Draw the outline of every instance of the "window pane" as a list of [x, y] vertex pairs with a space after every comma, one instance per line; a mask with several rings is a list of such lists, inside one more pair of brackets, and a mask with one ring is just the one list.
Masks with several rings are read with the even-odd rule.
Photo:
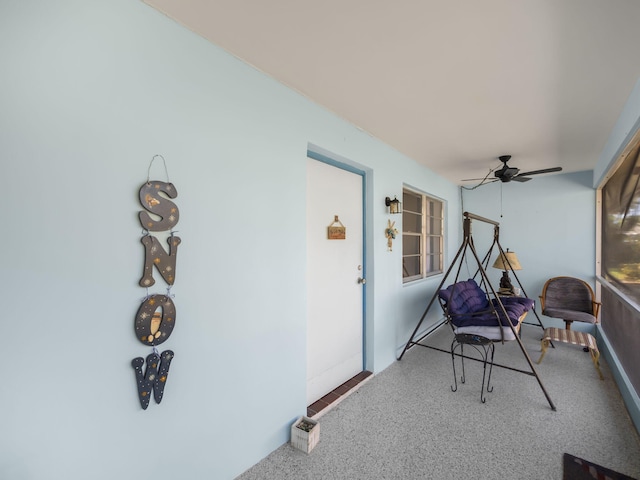
[[426, 253], [431, 254], [440, 254], [440, 245], [441, 247], [440, 237], [428, 237], [427, 240], [427, 246]]
[[427, 255], [426, 258], [426, 272], [432, 272], [434, 271], [433, 260], [433, 256], [429, 255]]
[[442, 211], [442, 202], [435, 202], [435, 203], [433, 206], [433, 215], [434, 217], [443, 218]]
[[428, 217], [427, 222], [427, 232], [433, 235], [441, 235], [442, 233], [442, 221], [440, 218]]
[[412, 256], [410, 257], [403, 257], [403, 278], [416, 276], [420, 276], [422, 272], [421, 273], [420, 266], [420, 258], [422, 257], [416, 256]]
[[440, 262], [441, 258], [439, 255], [427, 255], [426, 258], [427, 267], [426, 268], [427, 273], [435, 273], [440, 271], [441, 270], [441, 266]]
[[421, 253], [420, 244], [420, 236], [406, 235], [402, 235], [403, 254], [404, 256], [411, 255], [417, 255]]
[[422, 216], [405, 210], [403, 213], [403, 231], [406, 232], [417, 233], [421, 233], [422, 227]]
[[428, 203], [430, 203], [430, 207], [429, 214], [434, 217], [441, 218], [442, 218], [442, 202], [432, 200]]
[[628, 156], [609, 180], [602, 191], [602, 274], [624, 292], [640, 303], [640, 149], [638, 145]]
[[422, 196], [418, 194], [412, 192], [404, 191], [403, 194], [403, 211], [408, 210], [412, 212], [418, 213], [422, 213]]

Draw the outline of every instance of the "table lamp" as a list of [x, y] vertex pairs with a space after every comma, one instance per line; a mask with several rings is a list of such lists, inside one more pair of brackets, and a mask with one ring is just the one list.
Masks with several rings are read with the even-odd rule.
[[500, 286], [499, 293], [504, 293], [513, 294], [514, 290], [508, 273], [509, 270], [521, 270], [522, 268], [515, 253], [508, 250], [499, 254], [492, 267], [498, 269], [503, 270], [503, 274], [500, 280]]

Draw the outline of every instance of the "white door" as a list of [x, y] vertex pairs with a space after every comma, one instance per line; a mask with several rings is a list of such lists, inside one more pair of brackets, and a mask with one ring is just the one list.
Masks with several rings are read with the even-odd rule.
[[[363, 176], [308, 158], [307, 165], [307, 405], [311, 404], [363, 370], [363, 199]], [[329, 239], [328, 227], [332, 225], [345, 227], [345, 239]], [[334, 223], [336, 215], [339, 222]]]

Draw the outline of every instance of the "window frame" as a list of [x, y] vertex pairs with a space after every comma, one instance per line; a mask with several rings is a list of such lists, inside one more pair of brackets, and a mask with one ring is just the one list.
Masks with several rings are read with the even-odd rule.
[[[616, 220], [611, 217], [631, 214], [628, 218], [634, 218], [637, 223], [640, 194], [636, 185], [633, 192], [627, 191], [625, 205], [614, 205], [618, 209], [613, 212], [607, 201], [608, 196], [619, 199], [623, 197], [621, 191], [627, 182], [634, 185], [638, 178], [637, 168], [640, 163], [640, 131], [638, 131], [602, 181], [597, 191], [598, 196], [597, 215], [597, 246], [596, 273], [600, 282], [605, 283], [614, 288], [636, 311], [640, 311], [640, 290], [637, 286], [637, 281], [640, 277], [638, 266], [640, 262], [622, 262], [613, 260], [616, 256], [637, 259], [638, 234], [634, 234], [633, 230], [638, 228], [626, 229]], [[611, 232], [618, 229], [621, 235], [628, 235], [627, 239], [620, 241], [612, 241]], [[621, 273], [622, 268], [634, 265], [636, 271], [627, 276]], [[631, 244], [636, 244], [635, 255], [627, 250]], [[619, 209], [625, 206], [624, 212]], [[620, 183], [624, 177], [624, 184]]]
[[[406, 285], [444, 273], [445, 218], [445, 202], [439, 198], [416, 189], [404, 186], [403, 191], [402, 265], [402, 282]], [[405, 275], [406, 270], [405, 259], [419, 257], [419, 274]], [[406, 221], [405, 214], [420, 215], [420, 232], [408, 231], [408, 225], [417, 223]], [[406, 201], [405, 195], [409, 195], [419, 198], [421, 211], [416, 213], [406, 206], [411, 202]], [[407, 238], [418, 237], [418, 253], [412, 252], [406, 253]], [[434, 202], [439, 208], [439, 217], [429, 206], [429, 202]], [[439, 224], [439, 232], [435, 234], [432, 228], [434, 224], [431, 220], [436, 220]], [[437, 243], [437, 249], [428, 248], [433, 244], [433, 238]], [[437, 264], [434, 268], [428, 266], [433, 264], [434, 257]]]

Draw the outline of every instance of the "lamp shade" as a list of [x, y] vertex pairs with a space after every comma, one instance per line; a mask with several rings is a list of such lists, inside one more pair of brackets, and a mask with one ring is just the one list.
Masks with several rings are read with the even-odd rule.
[[521, 270], [522, 268], [515, 253], [508, 251], [499, 254], [494, 263], [491, 267], [505, 271], [510, 270]]

